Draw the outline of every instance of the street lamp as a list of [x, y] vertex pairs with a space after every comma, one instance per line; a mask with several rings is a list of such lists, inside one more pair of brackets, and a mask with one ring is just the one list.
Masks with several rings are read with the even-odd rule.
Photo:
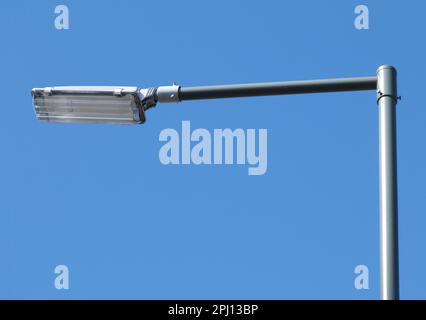
[[136, 124], [145, 122], [145, 110], [150, 107], [155, 105], [153, 93], [153, 89], [139, 89], [136, 87], [49, 87], [47, 88], [34, 88], [32, 91], [37, 118], [42, 121], [57, 122], [102, 123], [129, 124]]
[[376, 90], [379, 113], [379, 145], [380, 189], [380, 279], [381, 299], [386, 300], [399, 300], [398, 220], [397, 188], [396, 123], [396, 105], [398, 100], [397, 89], [397, 73], [395, 68], [385, 64], [377, 70], [376, 76], [370, 77], [301, 81], [264, 83], [233, 85], [191, 87], [181, 87], [176, 85], [142, 89], [135, 87], [58, 87], [36, 88], [32, 90], [36, 115], [39, 120], [54, 122], [111, 123], [126, 124], [140, 124], [145, 122], [145, 111], [159, 103], [179, 102], [189, 100], [228, 98], [334, 92]]

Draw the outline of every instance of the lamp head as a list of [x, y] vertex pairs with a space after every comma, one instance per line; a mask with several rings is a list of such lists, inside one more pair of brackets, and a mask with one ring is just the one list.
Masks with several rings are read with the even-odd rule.
[[145, 110], [156, 105], [156, 88], [144, 89], [140, 89], [136, 87], [123, 87], [105, 86], [101, 87], [93, 86], [87, 87], [81, 86], [69, 87], [57, 87], [33, 88], [32, 93], [36, 115], [39, 120], [50, 122], [85, 123], [102, 123], [125, 124], [141, 124], [145, 122]]

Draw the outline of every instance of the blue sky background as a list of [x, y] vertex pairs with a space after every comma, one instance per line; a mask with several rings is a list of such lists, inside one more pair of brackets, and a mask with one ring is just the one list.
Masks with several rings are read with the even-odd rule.
[[[31, 88], [55, 85], [124, 85], [155, 86], [176, 82], [182, 86], [373, 75], [380, 64], [394, 64], [399, 70], [399, 92], [404, 97], [398, 108], [401, 297], [405, 299], [426, 299], [426, 208], [425, 185], [426, 172], [424, 84], [426, 80], [424, 32], [426, 3], [420, 0], [402, 1], [377, 0], [363, 1], [242, 1], [7, 1], [0, 4], [0, 79], [2, 88], [0, 138], [0, 299], [36, 298], [185, 299], [371, 299], [379, 298], [378, 154], [377, 111], [374, 92], [346, 93], [191, 102], [160, 105], [148, 112], [145, 126], [71, 125], [38, 123], [35, 118], [30, 94]], [[268, 128], [268, 170], [266, 176], [248, 176], [246, 166], [163, 166], [158, 159], [160, 131], [166, 128], [180, 129], [182, 120], [190, 120], [192, 128]], [[370, 31], [359, 31], [354, 28], [354, 7], [365, 3], [370, 8]], [[354, 267], [363, 263], [370, 268], [370, 291], [354, 290]], [[54, 7], [60, 3], [70, 7], [70, 31], [54, 29]], [[70, 291], [54, 289], [54, 268], [61, 263], [70, 268]]]

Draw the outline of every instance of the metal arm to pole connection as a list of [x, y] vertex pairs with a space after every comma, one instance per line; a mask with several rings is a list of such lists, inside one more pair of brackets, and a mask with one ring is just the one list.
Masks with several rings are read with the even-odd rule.
[[380, 177], [379, 181], [380, 197], [380, 276], [381, 282], [380, 286], [381, 298], [385, 300], [399, 300], [398, 224], [397, 183], [396, 128], [396, 105], [399, 98], [397, 94], [397, 76], [395, 67], [384, 65], [377, 70], [377, 76], [371, 77], [281, 82], [228, 85], [192, 87], [181, 87], [176, 85], [140, 90], [141, 99], [147, 108], [154, 106], [158, 102], [164, 103], [177, 102], [189, 100], [229, 98], [316, 93], [353, 91], [376, 90], [379, 115], [379, 142], [380, 146], [379, 155]]

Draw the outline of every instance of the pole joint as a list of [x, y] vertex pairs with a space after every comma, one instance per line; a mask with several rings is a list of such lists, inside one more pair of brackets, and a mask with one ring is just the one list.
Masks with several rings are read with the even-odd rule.
[[176, 103], [180, 102], [179, 92], [180, 90], [180, 86], [174, 84], [171, 86], [161, 86], [157, 88], [156, 95], [159, 102], [167, 102], [165, 103], [172, 102], [176, 102]]
[[[396, 69], [392, 66], [388, 65], [384, 65], [379, 67], [377, 71], [377, 103], [379, 103], [382, 98], [389, 97], [393, 99], [397, 103], [401, 98], [397, 93], [396, 73]], [[391, 78], [391, 81], [387, 80]]]

